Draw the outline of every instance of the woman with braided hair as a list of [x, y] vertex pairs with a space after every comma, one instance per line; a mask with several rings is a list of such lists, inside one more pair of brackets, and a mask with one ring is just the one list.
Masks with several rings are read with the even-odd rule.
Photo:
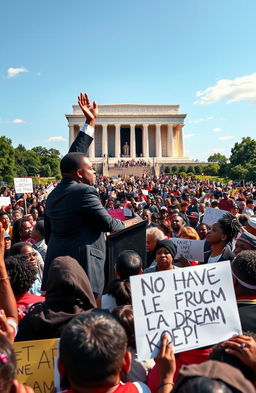
[[238, 220], [231, 213], [227, 213], [220, 219], [215, 223], [207, 234], [206, 239], [211, 245], [211, 250], [204, 253], [204, 263], [212, 263], [227, 260], [233, 260], [234, 256], [231, 250], [232, 246], [231, 243], [237, 236], [240, 230], [241, 226]]

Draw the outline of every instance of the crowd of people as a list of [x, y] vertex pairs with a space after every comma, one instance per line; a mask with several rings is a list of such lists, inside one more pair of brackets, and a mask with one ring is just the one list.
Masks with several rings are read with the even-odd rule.
[[[51, 193], [47, 193], [48, 186], [35, 185], [33, 194], [24, 196], [15, 193], [15, 188], [2, 187], [0, 195], [10, 197], [11, 205], [1, 206], [0, 221], [0, 393], [30, 393], [32, 389], [19, 383], [15, 376], [16, 363], [12, 342], [21, 341], [60, 338], [58, 367], [63, 391], [70, 393], [140, 392], [165, 393], [175, 392], [180, 393], [191, 392], [246, 393], [255, 392], [256, 376], [256, 186], [252, 185], [240, 187], [235, 184], [217, 184], [211, 181], [202, 181], [195, 178], [170, 175], [119, 178], [95, 177], [90, 161], [72, 145], [68, 154], [62, 159], [61, 166], [62, 180]], [[217, 263], [226, 260], [230, 260], [238, 310], [243, 333], [219, 344], [175, 354], [169, 335], [162, 335], [159, 353], [155, 358], [139, 361], [137, 356], [130, 280], [131, 276], [175, 269], [184, 269], [201, 264]], [[134, 249], [124, 249], [113, 263], [113, 281], [104, 282], [105, 233], [122, 230], [142, 220], [146, 221], [145, 247], [147, 252], [145, 261]], [[177, 258], [177, 247], [172, 240], [174, 238], [204, 240], [204, 261], [189, 260], [181, 256]], [[97, 103], [91, 105], [86, 95], [80, 95], [79, 104], [87, 120], [87, 124], [79, 137], [90, 142], [91, 132], [97, 113]], [[206, 207], [227, 211], [210, 227], [204, 221]], [[116, 209], [124, 209], [124, 222], [114, 219], [110, 213]]]
[[126, 160], [121, 160], [123, 159], [119, 160], [115, 163], [115, 167], [118, 168], [126, 168], [135, 166], [139, 166], [150, 167], [150, 163], [144, 160], [145, 159], [134, 160], [136, 159]]

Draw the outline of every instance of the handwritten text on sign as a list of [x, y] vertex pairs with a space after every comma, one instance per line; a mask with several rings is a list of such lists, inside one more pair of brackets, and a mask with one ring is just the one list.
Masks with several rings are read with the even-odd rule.
[[32, 193], [33, 191], [33, 185], [32, 178], [14, 178], [14, 182], [15, 190], [16, 193]]
[[51, 339], [47, 340], [43, 340], [20, 342], [13, 343], [17, 361], [17, 378], [19, 382], [27, 385], [33, 388], [35, 393], [50, 393], [54, 386], [54, 359], [57, 355], [58, 350], [57, 345], [58, 339]]
[[224, 214], [228, 214], [226, 210], [217, 209], [209, 207], [207, 207], [204, 214], [203, 220], [202, 222], [208, 225], [212, 225], [217, 222], [220, 218], [222, 218]]
[[236, 334], [241, 334], [241, 327], [234, 292], [231, 270], [229, 260], [219, 263], [177, 269], [130, 277], [135, 326], [136, 343], [139, 360], [144, 360], [156, 356], [160, 346], [161, 337], [164, 332], [168, 332], [176, 353], [217, 343], [225, 340]]
[[190, 260], [195, 260], [201, 262], [205, 261], [204, 260], [204, 249], [205, 241], [203, 240], [195, 240], [176, 238], [171, 238], [172, 242], [177, 245], [177, 252], [175, 258], [176, 259], [182, 256], [187, 259]]

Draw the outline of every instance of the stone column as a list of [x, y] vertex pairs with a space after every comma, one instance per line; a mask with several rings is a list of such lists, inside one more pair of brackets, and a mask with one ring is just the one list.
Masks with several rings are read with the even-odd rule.
[[89, 158], [95, 158], [95, 137], [89, 147]]
[[104, 157], [104, 154], [106, 158], [108, 154], [108, 140], [107, 136], [108, 138], [107, 131], [107, 124], [103, 124], [102, 127], [102, 157]]
[[115, 156], [116, 158], [120, 158], [121, 154], [120, 153], [120, 124], [116, 124], [115, 127]]
[[148, 124], [143, 124], [143, 157], [144, 157], [148, 158], [149, 156], [149, 148], [148, 131]]
[[73, 142], [75, 138], [74, 131], [74, 125], [68, 124], [69, 130], [69, 145], [70, 147]]
[[168, 124], [167, 127], [167, 156], [169, 157], [173, 157], [174, 155], [173, 148], [174, 144], [173, 135], [173, 126], [172, 124]]
[[136, 149], [135, 132], [135, 124], [130, 124], [130, 156], [131, 158], [135, 158], [136, 156]]
[[183, 137], [183, 125], [181, 124], [179, 124], [179, 153], [180, 157], [184, 157], [184, 152]]
[[156, 145], [156, 157], [162, 157], [162, 149], [161, 132], [161, 126], [160, 124], [156, 124], [156, 143], [155, 141]]

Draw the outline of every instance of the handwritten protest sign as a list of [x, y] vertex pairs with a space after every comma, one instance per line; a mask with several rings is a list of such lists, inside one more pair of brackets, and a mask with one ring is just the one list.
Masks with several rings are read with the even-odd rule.
[[110, 209], [106, 211], [110, 214], [108, 215], [112, 216], [114, 218], [124, 221], [125, 220], [124, 209]]
[[220, 218], [222, 218], [224, 214], [228, 214], [226, 210], [217, 209], [209, 207], [207, 207], [204, 214], [203, 220], [202, 222], [208, 225], [212, 225], [217, 222]]
[[16, 193], [32, 193], [33, 191], [33, 185], [32, 178], [14, 178], [14, 182], [15, 190]]
[[241, 326], [234, 292], [230, 261], [179, 269], [175, 269], [130, 277], [135, 326], [136, 343], [139, 360], [154, 358], [158, 352], [160, 347], [161, 336], [164, 332], [168, 333], [176, 353], [214, 344], [225, 340], [236, 334], [241, 334]]
[[50, 393], [54, 386], [54, 366], [56, 362], [55, 359], [57, 357], [58, 349], [58, 339], [49, 339], [47, 340], [30, 341], [22, 342], [17, 342], [13, 344], [17, 362], [17, 378], [20, 383], [26, 384], [33, 388], [35, 393]]
[[45, 191], [47, 194], [48, 195], [53, 191], [55, 187], [53, 186], [55, 185], [51, 184], [45, 189]]
[[0, 206], [6, 206], [10, 205], [11, 202], [10, 197], [0, 197]]
[[205, 241], [203, 240], [194, 240], [178, 238], [172, 238], [171, 240], [177, 247], [177, 252], [175, 258], [176, 259], [182, 256], [187, 259], [190, 260], [195, 260], [201, 262], [205, 261], [204, 260], [204, 247]]

